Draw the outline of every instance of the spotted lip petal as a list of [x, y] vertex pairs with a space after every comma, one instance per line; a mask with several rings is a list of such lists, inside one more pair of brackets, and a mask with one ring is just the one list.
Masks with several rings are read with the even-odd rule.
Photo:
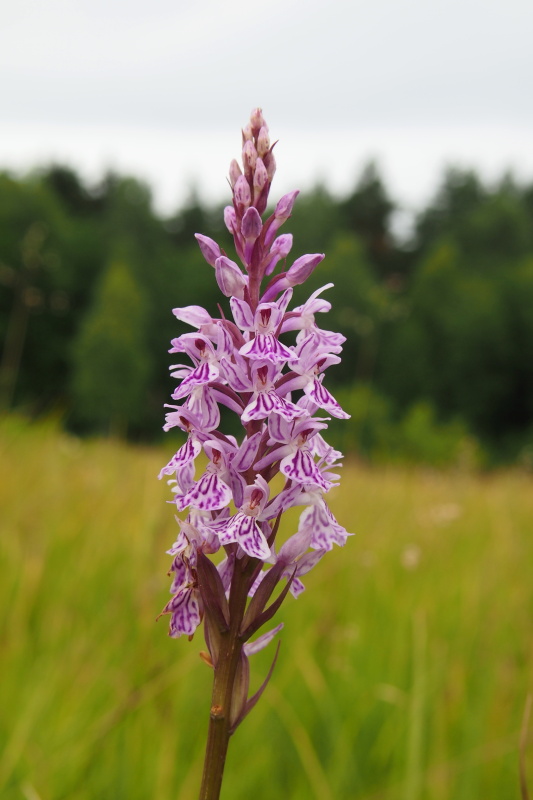
[[218, 475], [211, 473], [205, 473], [191, 490], [181, 498], [177, 499], [176, 504], [179, 511], [184, 510], [188, 505], [200, 510], [218, 510], [223, 508], [231, 502], [232, 498], [232, 493], [230, 488]]
[[248, 303], [233, 296], [230, 300], [230, 305], [236, 325], [242, 330], [247, 331], [252, 331], [254, 328], [254, 319], [252, 311]]
[[241, 419], [244, 423], [253, 420], [262, 420], [267, 418], [273, 413], [278, 414], [288, 421], [294, 420], [298, 417], [305, 416], [307, 412], [300, 407], [282, 398], [273, 390], [256, 393], [242, 414]]
[[169, 629], [169, 635], [175, 639], [182, 635], [192, 635], [200, 624], [201, 620], [200, 608], [198, 594], [198, 590], [190, 587], [175, 595], [165, 607], [161, 613], [166, 614], [171, 613], [171, 617]]
[[189, 394], [193, 387], [205, 385], [218, 379], [219, 375], [219, 369], [215, 364], [204, 362], [190, 372], [188, 376], [183, 379], [179, 387], [172, 393], [172, 398], [177, 400], [182, 398]]
[[299, 484], [311, 484], [320, 487], [326, 492], [329, 488], [310, 453], [308, 449], [298, 448], [295, 453], [285, 457], [280, 464], [280, 471], [292, 480]]
[[254, 339], [244, 345], [240, 350], [241, 355], [256, 359], [265, 360], [275, 363], [287, 361], [293, 357], [293, 352], [279, 341], [274, 334], [257, 334]]
[[[212, 579], [227, 598], [235, 574], [242, 577], [243, 553], [258, 561], [258, 600], [280, 575], [290, 581], [271, 605], [272, 615], [289, 590], [296, 596], [305, 588], [301, 579], [334, 544], [343, 545], [349, 534], [336, 521], [322, 496], [336, 484], [333, 470], [341, 456], [320, 436], [331, 416], [349, 417], [322, 383], [324, 370], [338, 362], [344, 336], [318, 328], [314, 315], [330, 310], [331, 304], [319, 296], [332, 283], [315, 291], [303, 305], [288, 311], [294, 286], [304, 282], [322, 259], [322, 254], [301, 255], [289, 268], [281, 262], [279, 273], [262, 285], [263, 280], [291, 250], [292, 236], [277, 231], [290, 216], [298, 191], [284, 196], [264, 224], [262, 219], [276, 165], [262, 113], [256, 108], [243, 132], [243, 170], [233, 161], [229, 172], [234, 204], [224, 210], [224, 220], [233, 238], [240, 265], [230, 259], [216, 242], [198, 233], [197, 242], [231, 308], [233, 320], [219, 307], [221, 318], [215, 319], [199, 305], [173, 309], [175, 316], [197, 330], [172, 339], [170, 352], [186, 353], [193, 365], [175, 364], [170, 371], [179, 384], [171, 397], [182, 405], [168, 405], [164, 429], [179, 427], [188, 438], [158, 475], [170, 475], [175, 504], [179, 511], [189, 508], [186, 520], [176, 518], [181, 530], [171, 550], [172, 597], [162, 613], [171, 615], [170, 636], [192, 635], [211, 608], [203, 574], [206, 557], [225, 547], [227, 559], [216, 566], [209, 561]], [[303, 506], [297, 531], [280, 547], [275, 541], [281, 514], [294, 506]], [[218, 430], [221, 405], [239, 416], [246, 432], [242, 440]], [[242, 660], [266, 645], [280, 626], [244, 646]], [[206, 640], [215, 670], [217, 666], [216, 632], [206, 628]], [[202, 447], [209, 461], [203, 475], [195, 481], [195, 466]], [[269, 480], [279, 469], [286, 481], [271, 498]], [[253, 706], [262, 690], [247, 701], [247, 683], [241, 700], [243, 709]], [[230, 725], [242, 719], [233, 708], [230, 712]], [[259, 583], [267, 575], [268, 587]]]
[[246, 553], [251, 556], [263, 560], [267, 559], [270, 555], [270, 551], [266, 539], [259, 526], [255, 517], [239, 512], [230, 519], [228, 524], [221, 530], [217, 531], [221, 544], [225, 545], [237, 542]]
[[300, 516], [299, 531], [306, 529], [309, 533], [311, 537], [311, 548], [318, 550], [332, 550], [334, 543], [342, 547], [350, 534], [337, 521], [324, 500], [318, 504], [312, 505], [304, 510]]
[[192, 390], [187, 399], [184, 407], [195, 416], [198, 421], [198, 425], [204, 432], [208, 432], [217, 428], [220, 422], [220, 412], [215, 398], [212, 391], [206, 386], [195, 386]]
[[313, 382], [304, 388], [305, 392], [318, 407], [322, 408], [333, 416], [340, 419], [347, 419], [351, 417], [343, 410], [340, 405], [326, 388], [322, 384], [319, 380], [315, 379]]
[[270, 552], [266, 539], [259, 526], [255, 518], [243, 514], [239, 525], [239, 529], [236, 537], [239, 544], [246, 553], [251, 556], [263, 560], [268, 559]]
[[192, 461], [194, 461], [201, 451], [202, 447], [199, 441], [194, 438], [189, 438], [185, 444], [180, 448], [168, 463], [160, 472], [159, 475], [160, 480], [165, 475], [170, 475], [182, 468]]
[[243, 472], [249, 469], [252, 465], [256, 457], [263, 433], [263, 429], [254, 434], [250, 437], [245, 437], [231, 465], [239, 472]]

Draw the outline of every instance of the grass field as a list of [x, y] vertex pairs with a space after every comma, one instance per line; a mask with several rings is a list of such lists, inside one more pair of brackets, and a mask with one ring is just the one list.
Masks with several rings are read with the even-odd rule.
[[[509, 800], [520, 797], [518, 770], [520, 729], [527, 695], [533, 688], [533, 478], [516, 470], [490, 475], [394, 468], [373, 469], [347, 463], [341, 488], [330, 500], [337, 517], [356, 534], [343, 549], [336, 549], [306, 579], [308, 590], [296, 601], [289, 597], [276, 618], [285, 621], [278, 664], [265, 696], [231, 741], [223, 800]], [[11, 417], [0, 422], [0, 797], [5, 800], [193, 800], [198, 789], [210, 696], [211, 673], [198, 657], [203, 641], [172, 640], [166, 636], [167, 620], [153, 621], [168, 598], [168, 549], [176, 531], [166, 485], [155, 477], [174, 449], [170, 434], [166, 451], [131, 447], [107, 441], [78, 442], [49, 425], [32, 426]], [[273, 645], [252, 660], [253, 679], [259, 685], [273, 655]], [[525, 764], [533, 787], [533, 738], [530, 734]]]

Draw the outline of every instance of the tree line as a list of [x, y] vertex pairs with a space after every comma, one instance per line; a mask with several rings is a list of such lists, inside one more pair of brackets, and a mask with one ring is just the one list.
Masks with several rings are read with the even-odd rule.
[[[333, 308], [320, 325], [347, 335], [342, 364], [331, 371], [339, 398], [354, 417], [344, 444], [367, 456], [428, 449], [430, 460], [476, 441], [489, 461], [533, 458], [533, 187], [507, 175], [490, 185], [472, 171], [447, 170], [432, 201], [416, 215], [409, 235], [398, 236], [394, 223], [398, 208], [374, 164], [366, 166], [347, 197], [335, 197], [322, 185], [298, 198], [292, 217], [284, 228], [295, 235], [291, 260], [307, 252], [326, 252], [326, 258], [306, 285], [306, 293], [332, 281], [335, 287], [326, 294]], [[193, 235], [198, 231], [218, 240], [231, 256], [231, 241], [223, 225], [221, 207], [203, 205], [195, 195], [174, 214], [164, 217], [155, 212], [149, 187], [135, 178], [109, 173], [96, 185], [89, 185], [71, 168], [55, 165], [21, 176], [0, 172], [0, 403], [3, 409], [19, 408], [32, 415], [59, 413], [66, 427], [78, 433], [110, 432], [147, 441], [159, 436], [164, 407], [175, 384], [168, 375], [170, 339], [184, 331], [171, 312], [172, 307], [198, 303], [216, 314], [220, 296], [212, 270], [203, 259]]]

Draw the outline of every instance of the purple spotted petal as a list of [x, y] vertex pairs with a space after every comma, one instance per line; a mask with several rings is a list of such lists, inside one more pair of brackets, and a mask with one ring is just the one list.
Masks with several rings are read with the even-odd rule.
[[[270, 416], [268, 422], [268, 427], [271, 440], [282, 443], [286, 443], [291, 442], [293, 437], [292, 434], [293, 427], [289, 421], [278, 415], [276, 414]], [[272, 442], [268, 441], [270, 445]]]
[[252, 311], [248, 303], [242, 300], [232, 297], [230, 300], [230, 304], [232, 312], [236, 325], [242, 330], [254, 330], [254, 319]]
[[189, 461], [176, 470], [176, 482], [177, 486], [176, 490], [179, 495], [184, 495], [192, 488], [194, 484], [195, 466], [194, 461]]
[[329, 487], [319, 470], [309, 451], [299, 447], [296, 452], [282, 459], [280, 466], [280, 471], [292, 480], [299, 484], [313, 484], [327, 491]]
[[225, 546], [236, 542], [236, 532], [233, 524], [234, 516], [226, 520], [222, 521], [216, 525], [212, 526], [219, 538], [221, 545]]
[[[276, 305], [279, 311], [279, 318], [278, 325], [286, 311], [293, 294], [293, 289], [288, 287], [284, 292], [278, 300], [277, 299]], [[290, 275], [290, 269], [289, 272]]]
[[[321, 329], [315, 325], [311, 328], [310, 332], [316, 344], [317, 351], [322, 352], [335, 353], [339, 353], [343, 350], [342, 346], [346, 340], [346, 337], [341, 334]], [[303, 331], [297, 335], [297, 342], [299, 343], [306, 334], [308, 333]]]
[[249, 358], [265, 360], [275, 363], [287, 361], [293, 357], [293, 352], [279, 341], [274, 334], [257, 334], [255, 338], [241, 347], [239, 352], [243, 355]]
[[246, 408], [241, 416], [242, 422], [247, 422], [253, 419], [261, 420], [265, 419], [273, 413], [279, 414], [285, 419], [289, 421], [308, 415], [306, 411], [300, 407], [282, 398], [273, 390], [266, 392], [261, 392], [256, 394]]
[[239, 364], [230, 362], [227, 358], [223, 357], [221, 360], [221, 366], [224, 376], [231, 388], [238, 392], [244, 392], [249, 391], [253, 388], [251, 382], [244, 369]]
[[200, 624], [201, 620], [198, 598], [198, 590], [191, 587], [179, 592], [170, 600], [161, 613], [164, 614], [171, 613], [169, 632], [170, 637], [176, 638], [184, 634], [189, 636], [192, 635]]
[[270, 549], [264, 535], [260, 529], [255, 518], [244, 514], [238, 514], [234, 519], [241, 518], [234, 524], [236, 531], [236, 539], [242, 548], [248, 555], [263, 560], [267, 559], [270, 555]]
[[165, 467], [163, 467], [159, 474], [159, 480], [165, 475], [171, 475], [184, 466], [195, 459], [199, 454], [202, 448], [200, 443], [197, 439], [189, 438], [185, 444], [179, 449]]
[[295, 576], [291, 582], [290, 591], [292, 595], [296, 598], [305, 590], [305, 586], [299, 578]]
[[190, 572], [179, 555], [174, 560], [170, 572], [174, 572], [174, 577], [170, 589], [170, 593], [176, 593], [190, 580]]
[[214, 396], [211, 390], [207, 386], [201, 387], [194, 387], [185, 404], [185, 408], [191, 412], [198, 421], [198, 427], [207, 432], [216, 429], [220, 422], [220, 412]]
[[299, 526], [299, 530], [307, 530], [311, 535], [311, 548], [318, 550], [331, 550], [334, 544], [341, 546], [344, 545], [349, 534], [337, 521], [324, 500], [318, 505], [313, 505], [303, 511], [300, 517]]
[[182, 498], [176, 501], [177, 508], [180, 512], [189, 505], [200, 510], [218, 510], [228, 505], [232, 499], [232, 493], [230, 487], [214, 473], [205, 473], [191, 490]]
[[231, 543], [238, 542], [246, 553], [251, 556], [264, 560], [270, 556], [270, 550], [265, 537], [259, 527], [255, 518], [246, 514], [240, 512], [231, 517], [226, 526], [217, 531], [221, 544], [226, 545]]
[[181, 384], [172, 394], [172, 398], [176, 400], [180, 399], [189, 394], [193, 387], [205, 385], [218, 379], [219, 373], [218, 367], [211, 363], [204, 362], [190, 372], [188, 376], [184, 378]]
[[319, 380], [315, 379], [312, 383], [305, 387], [304, 391], [309, 398], [321, 408], [322, 408], [337, 418], [344, 419], [350, 418], [350, 415], [344, 411], [335, 399]]
[[251, 467], [255, 460], [262, 436], [262, 431], [259, 431], [250, 437], [245, 437], [232, 463], [234, 469], [235, 469], [239, 472], [243, 472], [247, 470]]
[[217, 341], [217, 357], [220, 362], [221, 357], [230, 358], [233, 354], [234, 350], [234, 346], [232, 338], [227, 328], [221, 323], [218, 324]]

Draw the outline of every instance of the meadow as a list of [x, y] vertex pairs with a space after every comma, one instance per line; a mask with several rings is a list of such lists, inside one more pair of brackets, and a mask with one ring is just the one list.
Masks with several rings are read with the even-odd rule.
[[[222, 795], [225, 800], [289, 798], [293, 800], [507, 800], [520, 797], [519, 774], [520, 734], [526, 699], [533, 689], [533, 477], [513, 469], [487, 474], [395, 466], [368, 467], [348, 458], [341, 488], [331, 493], [331, 505], [339, 520], [355, 534], [343, 549], [336, 549], [306, 578], [307, 591], [297, 600], [287, 599], [275, 617], [285, 622], [277, 666], [262, 700], [232, 739]], [[191, 800], [198, 793], [210, 697], [211, 672], [198, 656], [204, 641], [170, 640], [166, 620], [154, 620], [168, 598], [170, 556], [165, 555], [177, 532], [167, 486], [155, 477], [179, 443], [169, 435], [165, 448], [141, 448], [106, 440], [80, 441], [63, 433], [54, 423], [32, 424], [11, 416], [0, 421], [0, 797], [4, 800]], [[252, 679], [259, 686], [275, 653], [272, 645], [252, 660]], [[533, 786], [532, 734], [525, 750], [526, 770]]]

